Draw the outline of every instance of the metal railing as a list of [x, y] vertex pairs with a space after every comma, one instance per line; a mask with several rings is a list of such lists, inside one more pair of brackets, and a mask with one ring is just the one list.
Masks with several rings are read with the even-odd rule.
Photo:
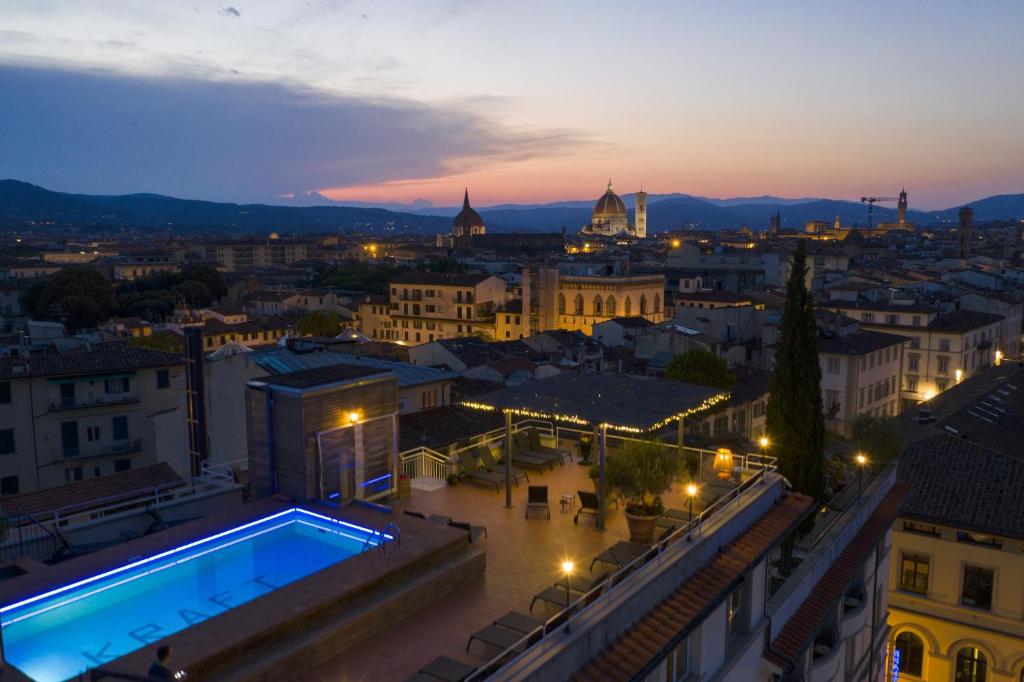
[[413, 449], [402, 452], [399, 456], [402, 474], [410, 478], [434, 478], [440, 480], [446, 480], [450, 472], [449, 468], [450, 464], [446, 456], [425, 446], [420, 446]]
[[110, 398], [100, 398], [82, 399], [74, 397], [62, 397], [59, 402], [51, 402], [48, 411], [52, 412], [57, 411], [113, 406], [138, 403], [141, 399], [136, 395], [123, 396]]
[[52, 528], [42, 523], [31, 514], [19, 513], [6, 517], [7, 531], [0, 545], [0, 558], [6, 561], [12, 561], [23, 556], [30, 556], [47, 560], [57, 557], [62, 554], [71, 555], [76, 551], [73, 546], [58, 528]]
[[776, 471], [773, 463], [760, 470], [747, 480], [715, 501], [686, 524], [678, 527], [652, 545], [650, 549], [610, 574], [602, 581], [532, 631], [485, 663], [465, 679], [469, 682], [485, 679], [499, 670], [514, 659], [524, 655], [534, 646], [546, 641], [552, 634], [567, 627], [571, 628], [573, 622], [583, 617], [591, 606], [601, 600], [607, 602], [629, 589], [628, 579], [636, 570], [653, 561], [661, 562], [668, 547], [685, 538], [689, 540], [703, 535], [705, 525], [718, 513], [735, 504], [753, 488], [764, 482], [768, 473]]

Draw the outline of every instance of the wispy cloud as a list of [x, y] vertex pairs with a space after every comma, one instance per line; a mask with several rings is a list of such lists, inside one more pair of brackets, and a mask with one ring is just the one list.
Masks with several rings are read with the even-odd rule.
[[105, 72], [82, 72], [51, 68], [0, 66], [0, 177], [16, 177], [66, 191], [109, 193], [153, 191], [183, 196], [246, 201], [267, 199], [287, 193], [434, 177], [463, 172], [477, 164], [555, 155], [586, 146], [587, 141], [568, 131], [515, 130], [456, 105], [449, 107], [397, 99], [347, 97], [287, 84], [176, 78], [140, 78]]

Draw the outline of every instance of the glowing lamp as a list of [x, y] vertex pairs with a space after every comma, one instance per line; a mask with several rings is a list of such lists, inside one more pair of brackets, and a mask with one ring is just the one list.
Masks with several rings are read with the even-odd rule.
[[672, 248], [679, 248], [681, 244], [680, 240], [678, 239], [672, 239], [671, 244]]
[[573, 572], [574, 568], [574, 562], [570, 560], [563, 560], [561, 566], [563, 574], [569, 575]]
[[734, 457], [732, 451], [727, 448], [717, 448], [713, 469], [721, 479], [728, 479], [731, 475], [733, 468], [733, 461]]
[[769, 444], [769, 440], [766, 435], [765, 437], [764, 435], [760, 437], [759, 442], [761, 448], [767, 448]]
[[351, 423], [357, 423], [361, 418], [361, 412], [357, 410], [349, 412], [347, 416]]
[[867, 464], [868, 458], [862, 453], [858, 453], [855, 458], [857, 464], [862, 467]]
[[963, 372], [960, 368], [955, 371], [956, 381], [959, 382], [962, 380]]
[[686, 487], [686, 494], [691, 498], [697, 495], [698, 489], [697, 485], [693, 483], [689, 483]]
[[1001, 362], [1004, 357], [1004, 353], [1000, 350], [996, 350], [995, 353], [995, 363], [997, 366], [1001, 364]]

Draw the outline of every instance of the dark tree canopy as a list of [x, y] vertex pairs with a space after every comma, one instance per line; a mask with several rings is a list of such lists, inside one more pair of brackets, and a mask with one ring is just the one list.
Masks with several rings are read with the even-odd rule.
[[297, 321], [297, 329], [300, 334], [308, 336], [333, 337], [339, 333], [340, 329], [339, 317], [337, 313], [330, 311], [312, 311], [307, 313]]
[[694, 384], [719, 388], [730, 388], [735, 381], [735, 376], [728, 371], [726, 361], [713, 353], [699, 348], [692, 348], [682, 353], [675, 355], [666, 368], [666, 378]]
[[817, 330], [812, 298], [806, 287], [807, 270], [805, 248], [801, 240], [792, 259], [785, 304], [774, 359], [774, 365], [766, 411], [766, 430], [772, 444], [772, 452], [778, 459], [781, 472], [797, 490], [821, 499], [824, 489], [824, 436], [825, 432], [821, 391], [821, 371], [817, 351]]
[[47, 279], [46, 283], [26, 291], [23, 303], [37, 319], [60, 320], [71, 331], [94, 327], [113, 316], [118, 309], [113, 287], [105, 276], [98, 270], [88, 267], [76, 267], [62, 270]]
[[867, 414], [861, 414], [853, 419], [851, 425], [851, 442], [856, 451], [865, 454], [872, 465], [882, 465], [896, 459], [901, 453], [903, 447], [896, 419], [891, 417], [878, 417]]
[[357, 261], [347, 261], [335, 267], [330, 268], [320, 273], [316, 283], [320, 286], [367, 292], [371, 294], [382, 294], [388, 292], [388, 282], [394, 276], [409, 269], [403, 266], [398, 267], [383, 265], [369, 264]]

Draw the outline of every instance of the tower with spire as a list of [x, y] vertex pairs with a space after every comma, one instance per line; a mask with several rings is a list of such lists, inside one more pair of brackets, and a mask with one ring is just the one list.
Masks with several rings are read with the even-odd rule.
[[904, 186], [899, 194], [898, 205], [898, 223], [901, 227], [906, 225], [906, 213], [908, 204], [907, 199], [907, 193]]
[[454, 250], [465, 250], [471, 248], [474, 235], [481, 235], [486, 233], [486, 228], [480, 215], [471, 207], [467, 187], [465, 191], [463, 208], [453, 220], [451, 236]]

